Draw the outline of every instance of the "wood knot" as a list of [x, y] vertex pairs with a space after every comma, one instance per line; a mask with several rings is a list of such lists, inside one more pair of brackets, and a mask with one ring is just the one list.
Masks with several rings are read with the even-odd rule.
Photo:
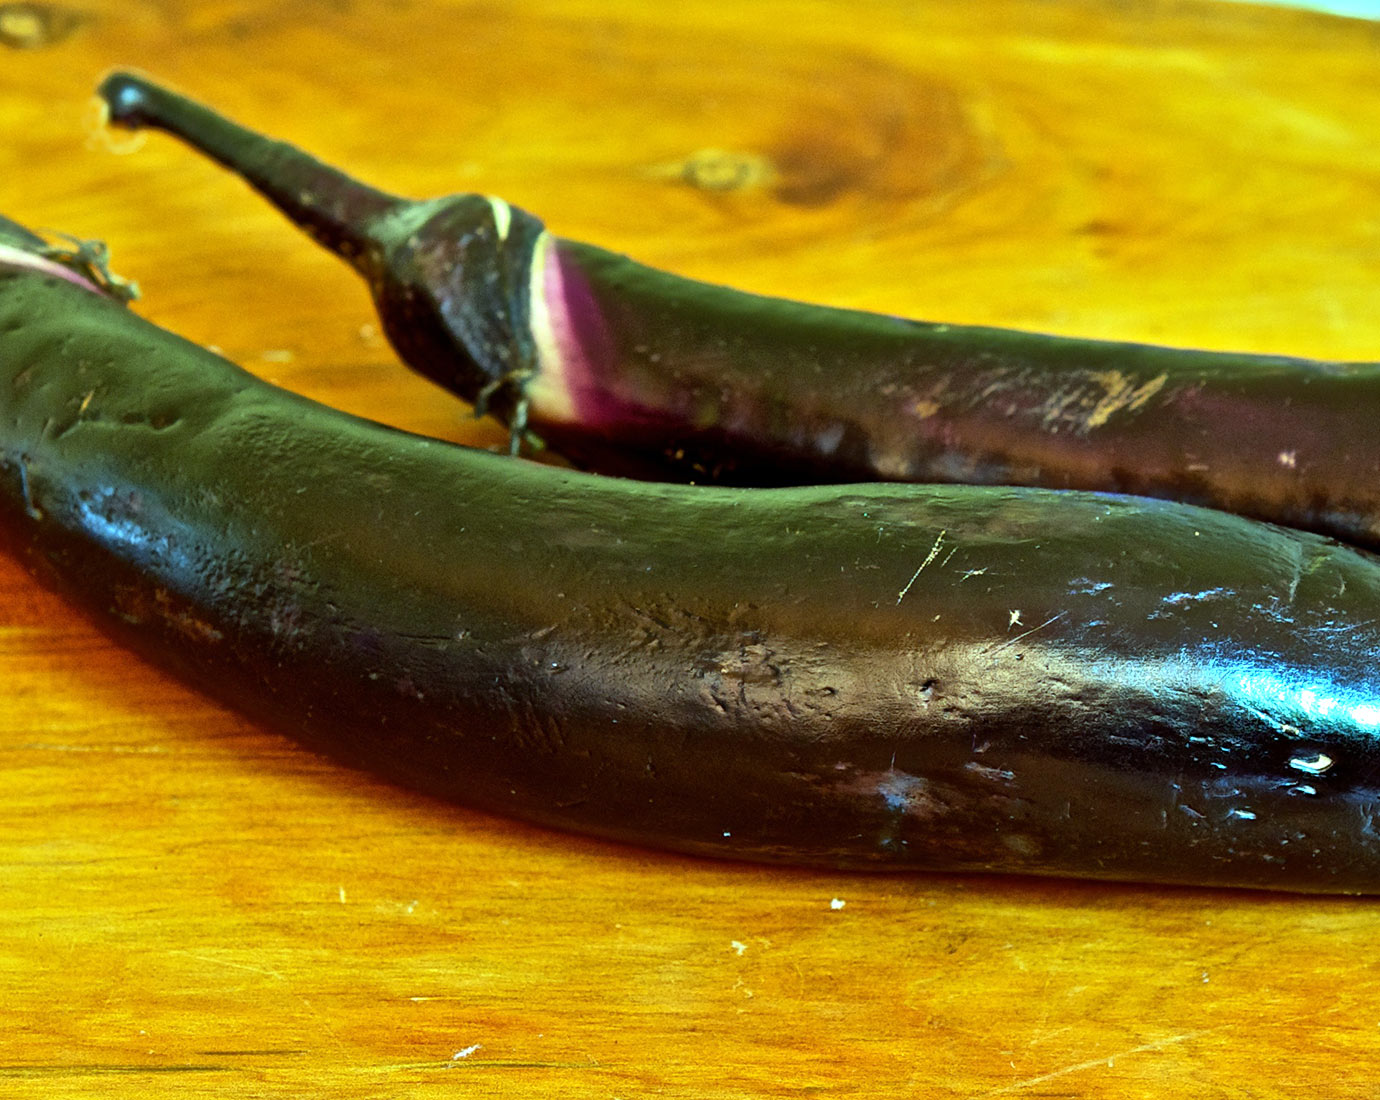
[[771, 86], [752, 88], [753, 107], [742, 105], [755, 137], [731, 121], [723, 133], [725, 144], [708, 146], [651, 169], [651, 174], [710, 195], [758, 193], [792, 207], [821, 207], [855, 196], [901, 205], [946, 198], [984, 181], [998, 162], [993, 139], [978, 126], [957, 91], [943, 81], [866, 55], [833, 55], [779, 60], [779, 68], [769, 71]]
[[58, 44], [67, 38], [91, 17], [86, 14], [60, 5], [34, 2], [0, 3], [0, 44], [14, 49], [38, 49]]
[[997, 162], [992, 139], [979, 129], [958, 92], [939, 80], [864, 56], [844, 60], [829, 81], [802, 82], [802, 98], [792, 106], [792, 116], [768, 150], [776, 172], [774, 188], [778, 201], [795, 206], [819, 207], [853, 195], [897, 204], [936, 199], [965, 191], [986, 178]]

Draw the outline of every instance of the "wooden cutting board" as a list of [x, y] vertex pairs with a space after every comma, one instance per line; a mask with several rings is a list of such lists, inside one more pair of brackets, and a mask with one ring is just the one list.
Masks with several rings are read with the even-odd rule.
[[[1199, 0], [771, 0], [650, 5], [604, 1], [73, 0], [74, 6], [0, 2], [0, 210], [24, 221], [110, 242], [117, 270], [143, 284], [142, 313], [290, 387], [401, 426], [474, 443], [499, 435], [395, 364], [355, 278], [288, 228], [242, 186], [164, 137], [112, 143], [92, 127], [89, 92], [107, 68], [134, 65], [401, 193], [494, 192], [545, 217], [553, 228], [688, 274], [768, 292], [923, 317], [1215, 347], [1365, 359], [1380, 349], [1380, 103], [1373, 24]], [[1373, 1097], [1380, 1084], [1380, 902], [1011, 879], [821, 874], [712, 864], [594, 843], [442, 806], [318, 760], [152, 671], [0, 559], [0, 1096], [738, 1097], [787, 1096]]]

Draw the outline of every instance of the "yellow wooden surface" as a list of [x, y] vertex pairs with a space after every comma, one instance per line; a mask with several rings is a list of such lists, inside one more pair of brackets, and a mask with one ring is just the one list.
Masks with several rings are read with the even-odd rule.
[[[856, 0], [480, 2], [81, 0], [79, 9], [0, 3], [0, 210], [24, 221], [110, 241], [118, 271], [144, 284], [143, 313], [313, 397], [431, 433], [491, 442], [458, 405], [396, 367], [358, 283], [228, 177], [159, 135], [123, 156], [90, 131], [86, 97], [108, 67], [134, 65], [405, 194], [481, 189], [537, 211], [559, 232], [627, 250], [648, 262], [754, 289], [921, 316], [1188, 344], [1362, 358], [1380, 349], [1380, 140], [1375, 28], [1355, 21], [1191, 0]], [[439, 805], [322, 762], [191, 693], [118, 649], [6, 560], [0, 562], [0, 1096], [685, 1097], [813, 1096], [1372, 1097], [1380, 1085], [1380, 902], [1012, 880], [804, 873], [712, 864], [587, 842]]]

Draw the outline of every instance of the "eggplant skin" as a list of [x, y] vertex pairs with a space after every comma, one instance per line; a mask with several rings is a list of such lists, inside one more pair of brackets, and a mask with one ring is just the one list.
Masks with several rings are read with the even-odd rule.
[[652, 484], [605, 478], [472, 450], [353, 418], [273, 387], [82, 286], [11, 259], [0, 263], [0, 528], [14, 553], [134, 646], [226, 702], [341, 760], [446, 799], [564, 829], [686, 853], [834, 867], [1009, 872], [1336, 892], [1380, 889], [1380, 751], [1380, 564], [1332, 541], [1205, 510], [1122, 496], [1000, 488], [855, 485], [753, 490]]
[[662, 272], [605, 249], [555, 236], [539, 219], [498, 199], [467, 194], [415, 202], [380, 192], [284, 143], [273, 141], [139, 75], [116, 72], [98, 87], [113, 125], [164, 129], [238, 174], [322, 245], [348, 259], [368, 282], [390, 341], [408, 366], [510, 424], [516, 441], [526, 431], [582, 468], [646, 478], [756, 485], [859, 481], [978, 483], [1126, 492], [1206, 506], [1318, 532], [1380, 551], [1380, 453], [1373, 441], [1380, 405], [1380, 365], [1202, 351], [913, 320], [759, 296]]

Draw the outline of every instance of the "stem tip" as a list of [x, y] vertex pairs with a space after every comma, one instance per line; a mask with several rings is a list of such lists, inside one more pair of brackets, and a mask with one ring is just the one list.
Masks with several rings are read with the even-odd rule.
[[97, 93], [108, 107], [108, 120], [111, 124], [133, 129], [147, 123], [145, 111], [153, 87], [145, 80], [133, 74], [125, 72], [115, 72], [106, 77], [98, 87]]

